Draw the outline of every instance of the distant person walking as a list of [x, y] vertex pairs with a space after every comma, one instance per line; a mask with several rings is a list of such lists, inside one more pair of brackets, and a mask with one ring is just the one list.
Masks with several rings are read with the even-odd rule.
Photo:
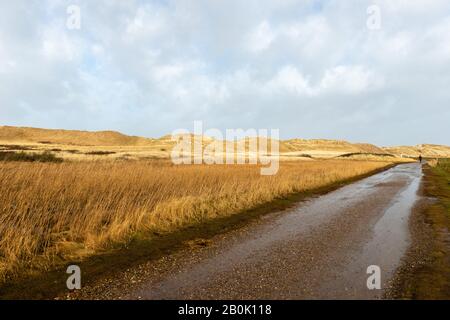
[[422, 163], [422, 155], [419, 155], [419, 162]]

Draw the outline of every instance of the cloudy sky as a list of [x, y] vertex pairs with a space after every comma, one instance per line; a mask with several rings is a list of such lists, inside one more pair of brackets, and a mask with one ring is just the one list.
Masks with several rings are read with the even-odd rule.
[[[202, 120], [206, 128], [279, 128], [281, 138], [329, 138], [389, 145], [429, 143], [450, 144], [450, 0], [245, 0], [196, 0], [162, 1], [127, 0], [65, 1], [0, 0], [0, 125], [11, 125], [88, 130], [116, 130], [129, 134], [156, 137], [167, 134], [178, 128], [193, 129], [193, 120]], [[80, 7], [80, 29], [67, 28], [67, 21], [74, 16], [66, 11], [71, 4]], [[379, 9], [381, 20], [375, 20], [377, 16], [371, 5]]]

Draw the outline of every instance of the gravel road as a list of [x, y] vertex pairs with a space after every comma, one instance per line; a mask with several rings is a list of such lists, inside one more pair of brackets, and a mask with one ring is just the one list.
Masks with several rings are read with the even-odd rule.
[[[379, 299], [389, 292], [394, 275], [411, 242], [408, 221], [412, 209], [418, 198], [417, 192], [422, 174], [420, 164], [403, 164], [327, 194], [301, 202], [295, 207], [287, 211], [266, 215], [242, 228], [214, 237], [211, 241], [194, 243], [190, 248], [123, 272], [118, 279], [105, 279], [94, 286], [84, 288], [75, 298], [124, 299]], [[377, 265], [381, 271], [381, 289], [368, 290], [367, 285], [367, 267]]]

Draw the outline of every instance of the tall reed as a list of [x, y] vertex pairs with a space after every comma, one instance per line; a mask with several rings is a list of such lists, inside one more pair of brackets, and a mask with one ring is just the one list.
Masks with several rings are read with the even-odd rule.
[[126, 241], [137, 231], [152, 230], [162, 232], [169, 232], [187, 225], [237, 213], [291, 193], [301, 192], [330, 184], [363, 174], [386, 165], [382, 162], [332, 160], [328, 161], [283, 162], [277, 175], [271, 176], [261, 176], [258, 166], [246, 165], [193, 165], [175, 166], [167, 162], [138, 161], [126, 162], [35, 163], [7, 162], [0, 163], [0, 276], [15, 271], [17, 267], [31, 262], [37, 257], [44, 258], [49, 261], [56, 257], [63, 259], [79, 255], [90, 255], [114, 242]]

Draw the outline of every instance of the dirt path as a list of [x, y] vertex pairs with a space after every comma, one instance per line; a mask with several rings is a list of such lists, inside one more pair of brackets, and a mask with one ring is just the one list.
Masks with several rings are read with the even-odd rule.
[[[204, 247], [202, 242], [192, 248], [125, 272], [120, 281], [111, 280], [92, 288], [85, 288], [83, 295], [92, 298], [163, 299], [324, 299], [374, 299], [381, 298], [389, 289], [391, 281], [410, 243], [408, 217], [417, 198], [417, 192], [422, 174], [420, 164], [404, 164], [375, 175], [330, 193], [301, 203], [291, 210], [268, 215], [238, 230], [217, 236]], [[381, 270], [382, 290], [368, 290], [366, 283], [368, 276], [366, 268], [371, 265], [378, 265]]]

